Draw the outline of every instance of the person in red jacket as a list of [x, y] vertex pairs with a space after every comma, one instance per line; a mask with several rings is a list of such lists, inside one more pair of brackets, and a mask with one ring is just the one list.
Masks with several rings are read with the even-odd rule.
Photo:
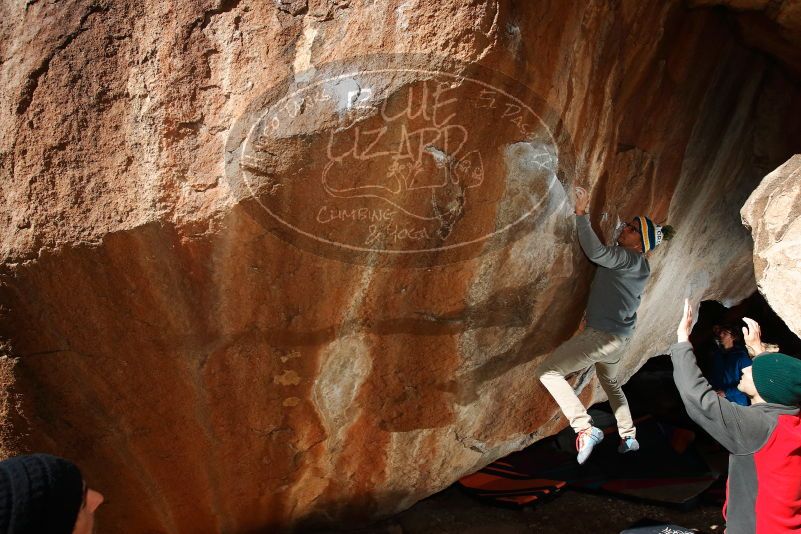
[[738, 388], [750, 398], [751, 406], [743, 406], [729, 401], [718, 395], [702, 375], [688, 339], [693, 321], [689, 302], [685, 301], [683, 316], [677, 328], [678, 343], [671, 347], [670, 353], [674, 368], [674, 379], [689, 416], [730, 452], [726, 503], [723, 510], [727, 534], [776, 534], [801, 531], [801, 418], [798, 413], [801, 402], [801, 360], [781, 353], [765, 353], [759, 326], [753, 319], [743, 318], [748, 326], [743, 329], [746, 344], [758, 355], [751, 366], [743, 369]]

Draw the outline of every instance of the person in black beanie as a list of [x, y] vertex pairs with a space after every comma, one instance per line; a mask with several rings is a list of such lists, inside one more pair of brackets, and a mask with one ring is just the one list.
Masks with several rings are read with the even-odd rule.
[[102, 494], [87, 487], [77, 466], [68, 460], [47, 454], [35, 454], [14, 457], [0, 462], [0, 534], [91, 534], [94, 527], [94, 512], [104, 500]]

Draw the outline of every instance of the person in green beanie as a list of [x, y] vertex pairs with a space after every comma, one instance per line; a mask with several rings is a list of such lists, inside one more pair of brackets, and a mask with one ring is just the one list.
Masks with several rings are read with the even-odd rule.
[[677, 329], [677, 343], [671, 347], [670, 353], [674, 368], [674, 379], [689, 416], [730, 452], [726, 502], [723, 509], [727, 534], [783, 533], [801, 531], [801, 417], [798, 412], [801, 401], [801, 360], [785, 354], [764, 352], [759, 325], [750, 318], [742, 318], [748, 326], [743, 328], [745, 344], [757, 355], [752, 366], [744, 368], [737, 388], [750, 398], [751, 406], [742, 406], [716, 394], [698, 367], [689, 336], [693, 320], [690, 304], [685, 300], [684, 312]]
[[798, 405], [801, 398], [801, 360], [781, 353], [763, 353], [753, 361], [752, 379], [757, 398], [762, 398], [764, 402], [791, 406]]

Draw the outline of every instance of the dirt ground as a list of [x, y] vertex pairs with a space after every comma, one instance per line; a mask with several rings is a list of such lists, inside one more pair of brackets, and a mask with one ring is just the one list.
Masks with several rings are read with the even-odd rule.
[[719, 505], [701, 505], [688, 511], [573, 491], [567, 490], [549, 502], [521, 510], [507, 509], [485, 504], [466, 495], [454, 485], [442, 492], [422, 501], [403, 513], [365, 529], [353, 530], [348, 532], [362, 534], [514, 534], [532, 533], [543, 534], [584, 533], [615, 534], [644, 518], [662, 521], [709, 534], [723, 533], [724, 528]]

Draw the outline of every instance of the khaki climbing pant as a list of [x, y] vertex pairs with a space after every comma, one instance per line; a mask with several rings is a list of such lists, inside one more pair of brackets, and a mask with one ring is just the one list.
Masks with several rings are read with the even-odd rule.
[[554, 398], [576, 433], [589, 429], [592, 425], [592, 421], [587, 411], [566, 379], [567, 375], [586, 368], [594, 364], [597, 377], [608, 398], [616, 419], [619, 433], [622, 438], [635, 437], [636, 431], [626, 398], [617, 379], [620, 358], [628, 343], [630, 338], [617, 335], [587, 327], [581, 332], [558, 347], [537, 369], [537, 375], [542, 383]]

